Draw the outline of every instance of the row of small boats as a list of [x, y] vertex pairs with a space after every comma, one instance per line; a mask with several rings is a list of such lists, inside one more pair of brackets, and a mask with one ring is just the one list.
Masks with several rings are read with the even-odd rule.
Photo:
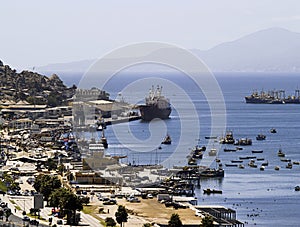
[[[227, 131], [225, 135], [226, 136], [221, 137], [219, 142], [222, 144], [230, 144], [239, 145], [243, 146], [252, 145], [252, 139], [247, 138], [243, 138], [235, 140], [233, 136], [233, 132], [231, 131]], [[266, 135], [261, 133], [256, 136], [256, 140], [264, 140], [266, 139]], [[277, 131], [275, 128], [271, 128], [270, 131], [270, 133], [277, 133]], [[204, 137], [207, 139], [213, 139], [211, 138], [217, 139], [217, 137], [209, 136], [211, 137]]]

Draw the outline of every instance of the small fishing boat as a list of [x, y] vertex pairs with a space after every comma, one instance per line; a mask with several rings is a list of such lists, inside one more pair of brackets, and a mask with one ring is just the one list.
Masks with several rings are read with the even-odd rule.
[[217, 139], [217, 136], [205, 136], [205, 139]]
[[295, 191], [300, 191], [300, 186], [295, 186]]
[[241, 163], [238, 167], [241, 169], [244, 169], [246, 167], [242, 164]]
[[209, 156], [216, 156], [217, 152], [217, 149], [213, 148], [208, 152]]
[[250, 163], [249, 161], [248, 166], [252, 167], [253, 168], [257, 168], [257, 165], [254, 160], [250, 160]]
[[291, 159], [283, 158], [279, 159], [283, 162], [291, 162]]
[[257, 158], [257, 161], [264, 161], [264, 158]]
[[106, 137], [102, 137], [101, 139], [101, 143], [102, 143], [104, 148], [108, 148], [108, 143]]
[[285, 153], [283, 152], [281, 148], [280, 148], [277, 153], [278, 157], [285, 157]]
[[277, 130], [275, 128], [271, 128], [270, 131], [270, 133], [277, 133]]
[[236, 140], [234, 144], [235, 145], [243, 146], [247, 146], [252, 145], [252, 139], [246, 138], [242, 138], [237, 140]]
[[172, 140], [170, 136], [167, 134], [163, 141], [162, 140], [161, 144], [167, 144], [167, 145], [171, 144]]
[[221, 138], [220, 141], [221, 144], [234, 144], [233, 132], [231, 131], [227, 131], [224, 137]]
[[238, 164], [225, 164], [226, 167], [238, 167]]
[[231, 160], [231, 163], [242, 163], [244, 161], [242, 160]]
[[243, 147], [236, 147], [236, 150], [243, 150]]
[[273, 168], [277, 171], [281, 169], [280, 168], [279, 166], [275, 166], [275, 168]]
[[200, 171], [200, 176], [203, 177], [224, 177], [224, 169], [220, 168], [216, 169], [212, 168], [208, 168], [206, 169], [201, 172]]
[[265, 140], [266, 139], [266, 135], [262, 134], [258, 134], [256, 137], [256, 140]]
[[287, 169], [292, 169], [292, 163], [290, 161], [286, 166]]
[[268, 164], [268, 161], [264, 162], [260, 165], [264, 166], [268, 166], [269, 162]]
[[247, 156], [243, 157], [239, 157], [240, 160], [249, 159], [256, 159], [256, 156]]
[[263, 153], [263, 150], [252, 150], [252, 153]]
[[196, 159], [192, 158], [191, 157], [188, 161], [188, 164], [191, 165], [197, 165], [197, 163]]
[[207, 189], [203, 189], [203, 193], [206, 194], [222, 194], [222, 190], [211, 189], [209, 188]]
[[300, 161], [293, 161], [293, 164], [296, 165], [300, 165]]
[[236, 149], [234, 149], [224, 148], [224, 152], [236, 152]]
[[261, 165], [260, 168], [261, 171], [264, 171], [265, 170], [265, 166]]

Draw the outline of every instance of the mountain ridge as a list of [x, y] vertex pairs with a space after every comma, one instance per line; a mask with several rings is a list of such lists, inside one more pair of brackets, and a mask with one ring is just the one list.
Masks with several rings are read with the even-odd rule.
[[[296, 51], [300, 46], [300, 33], [290, 31], [283, 28], [275, 27], [262, 30], [246, 35], [235, 40], [219, 44], [207, 50], [191, 49], [190, 51], [202, 59], [205, 64], [214, 72], [300, 72], [300, 53]], [[51, 64], [46, 66], [38, 67], [37, 70], [43, 72], [85, 72], [95, 60], [88, 60], [76, 61], [68, 63]], [[161, 68], [159, 67], [153, 67], [154, 71]], [[146, 66], [145, 71], [149, 70]]]

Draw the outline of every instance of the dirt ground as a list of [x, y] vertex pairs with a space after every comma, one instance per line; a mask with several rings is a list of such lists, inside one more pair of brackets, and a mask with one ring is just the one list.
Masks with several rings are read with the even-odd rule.
[[118, 205], [123, 205], [128, 209], [132, 211], [134, 216], [142, 217], [145, 220], [150, 223], [168, 223], [168, 221], [173, 213], [178, 213], [183, 224], [200, 224], [202, 219], [196, 216], [195, 215], [195, 211], [192, 210], [188, 208], [184, 209], [175, 209], [172, 207], [165, 207], [165, 205], [158, 202], [156, 198], [152, 198], [154, 199], [141, 199], [141, 203], [132, 203], [128, 202], [124, 199], [119, 199], [118, 201]]

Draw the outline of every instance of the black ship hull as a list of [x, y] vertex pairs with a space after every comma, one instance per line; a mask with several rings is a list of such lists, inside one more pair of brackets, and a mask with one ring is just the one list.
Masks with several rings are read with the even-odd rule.
[[159, 108], [155, 105], [141, 105], [143, 106], [139, 106], [140, 111], [142, 120], [146, 121], [150, 121], [156, 118], [164, 119], [168, 119], [171, 112], [171, 107], [165, 108], [163, 109]]

